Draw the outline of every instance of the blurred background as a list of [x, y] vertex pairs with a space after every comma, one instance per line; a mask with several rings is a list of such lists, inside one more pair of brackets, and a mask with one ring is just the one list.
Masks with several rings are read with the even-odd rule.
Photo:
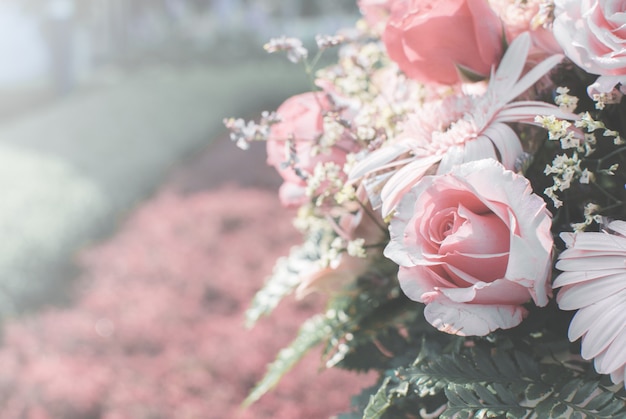
[[[210, 398], [222, 377], [212, 362], [221, 362], [226, 370], [242, 366], [239, 357], [226, 362], [215, 351], [243, 338], [241, 313], [277, 257], [299, 240], [290, 228], [289, 213], [278, 207], [275, 193], [280, 181], [265, 165], [262, 144], [244, 156], [227, 139], [222, 118], [234, 116], [253, 118], [263, 110], [273, 110], [288, 96], [311, 89], [302, 69], [282, 56], [268, 56], [261, 47], [273, 36], [296, 36], [312, 47], [315, 34], [333, 34], [340, 28], [352, 26], [360, 16], [354, 0], [0, 0], [0, 322], [2, 329], [0, 351], [0, 418], [105, 418], [236, 417], [224, 408], [208, 415], [206, 406], [220, 404]], [[257, 353], [264, 344], [266, 356], [254, 359], [222, 402], [234, 410], [279, 347], [256, 341]], [[251, 417], [291, 417], [321, 417], [320, 410], [306, 410], [298, 397], [290, 402], [273, 400], [263, 413], [237, 413]], [[228, 270], [251, 242], [257, 242], [271, 253], [249, 255], [245, 273]], [[286, 341], [292, 338], [299, 321], [317, 305], [298, 306], [291, 325], [283, 325]], [[237, 296], [219, 284], [243, 275], [248, 283]], [[276, 335], [275, 325], [255, 335], [262, 340]], [[278, 237], [272, 223], [288, 226]], [[349, 403], [349, 393], [341, 394], [338, 403]], [[187, 350], [195, 342], [206, 351]], [[221, 323], [220, 331], [212, 330], [213, 319]], [[161, 383], [166, 376], [173, 380], [169, 388]], [[326, 400], [322, 408], [337, 408]], [[230, 239], [227, 250], [218, 244]], [[233, 206], [244, 211], [234, 217]], [[215, 260], [230, 261], [230, 265], [219, 265]]]

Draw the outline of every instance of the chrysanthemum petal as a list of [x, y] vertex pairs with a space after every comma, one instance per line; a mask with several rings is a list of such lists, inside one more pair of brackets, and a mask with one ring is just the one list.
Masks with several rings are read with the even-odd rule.
[[596, 321], [607, 308], [617, 305], [623, 301], [619, 298], [626, 298], [626, 294], [622, 293], [609, 297], [605, 301], [587, 306], [583, 309], [578, 311], [570, 324], [568, 335], [570, 341], [574, 341], [581, 337], [594, 326]]
[[517, 37], [509, 46], [500, 63], [495, 73], [491, 79], [489, 88], [496, 92], [505, 94], [498, 99], [503, 103], [508, 102], [520, 94], [510, 95], [509, 93], [517, 83], [523, 69], [531, 44], [531, 39], [529, 33], [523, 33]]
[[586, 271], [570, 271], [561, 273], [555, 280], [553, 284], [553, 288], [557, 288], [568, 285], [573, 285], [589, 281], [593, 281], [600, 278], [616, 274], [624, 274], [624, 269], [606, 269], [608, 270]]
[[514, 168], [516, 159], [522, 154], [523, 150], [517, 134], [514, 130], [507, 125], [502, 123], [492, 123], [483, 133], [483, 135], [491, 140], [500, 155], [500, 160], [505, 167], [510, 170]]
[[[621, 251], [622, 253], [626, 253], [626, 238], [599, 232], [586, 232], [583, 234], [573, 234], [568, 248], [562, 253], [561, 258], [567, 258], [576, 251], [594, 251], [593, 256], [599, 256], [601, 252], [612, 252]], [[563, 233], [560, 237], [564, 237]]]
[[489, 139], [484, 136], [480, 136], [474, 140], [466, 142], [464, 146], [464, 151], [463, 162], [470, 162], [488, 158], [498, 161], [497, 156], [494, 147], [492, 143]]
[[605, 352], [603, 352], [600, 356], [596, 358], [596, 368], [599, 373], [608, 373], [626, 365], [626, 349], [626, 331], [624, 326], [619, 334], [615, 338]]
[[594, 327], [590, 328], [583, 338], [581, 348], [581, 354], [584, 359], [590, 359], [595, 357], [607, 348], [620, 332], [623, 330], [626, 323], [626, 307], [619, 304], [605, 309], [594, 322]]
[[388, 164], [409, 151], [410, 147], [406, 143], [402, 142], [402, 143], [391, 144], [385, 147], [379, 149], [371, 153], [365, 158], [356, 164], [349, 174], [349, 182], [360, 178], [372, 172], [381, 170], [381, 167]]
[[382, 207], [382, 211], [383, 217], [388, 216], [395, 207], [402, 197], [419, 179], [423, 177], [430, 168], [435, 164], [440, 161], [440, 156], [426, 156], [428, 157], [419, 158], [401, 169], [386, 183], [381, 192], [381, 198], [383, 202]]
[[[567, 286], [561, 289], [557, 297], [559, 307], [563, 310], [576, 310], [603, 300], [625, 289], [626, 289], [626, 271], [618, 274], [606, 276], [594, 281], [589, 281], [571, 286]], [[626, 303], [623, 308], [626, 310]]]
[[602, 256], [595, 256], [572, 259], [561, 259], [556, 263], [556, 268], [563, 271], [589, 271], [609, 269], [620, 269], [618, 268], [626, 269], [626, 262], [624, 255], [614, 254], [616, 255]]
[[511, 89], [506, 91], [505, 101], [508, 102], [520, 95], [534, 84], [557, 64], [562, 60], [564, 56], [560, 54], [556, 54], [546, 59], [534, 67], [517, 82]]
[[622, 235], [624, 237], [626, 237], [626, 221], [616, 220], [612, 222], [611, 222], [607, 228], [607, 229], [615, 232]]
[[450, 172], [454, 166], [462, 164], [464, 160], [464, 151], [463, 147], [459, 146], [453, 146], [448, 149], [446, 153], [442, 156], [441, 160], [437, 169], [437, 174], [444, 174]]
[[534, 119], [538, 115], [552, 115], [559, 119], [572, 120], [578, 119], [576, 115], [572, 113], [563, 111], [561, 109], [554, 105], [543, 102], [533, 101], [522, 101], [518, 102], [513, 102], [505, 105], [503, 109], [499, 112], [493, 121], [500, 122], [523, 122], [535, 125]]

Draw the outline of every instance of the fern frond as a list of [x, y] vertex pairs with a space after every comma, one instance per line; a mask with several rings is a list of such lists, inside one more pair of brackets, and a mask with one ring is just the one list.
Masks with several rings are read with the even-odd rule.
[[289, 371], [309, 350], [328, 338], [333, 325], [330, 323], [334, 320], [322, 315], [317, 315], [304, 322], [300, 329], [297, 338], [287, 347], [282, 349], [278, 354], [276, 360], [269, 365], [266, 374], [256, 385], [248, 396], [243, 402], [243, 406], [248, 406], [256, 401], [275, 386], [283, 375]]
[[267, 279], [263, 287], [257, 292], [245, 314], [245, 321], [246, 327], [251, 328], [263, 316], [269, 315], [273, 311], [283, 298], [291, 294], [300, 283], [301, 274], [312, 272], [319, 268], [316, 264], [319, 258], [319, 251], [312, 243], [307, 241], [301, 245], [292, 247], [288, 256], [279, 258], [276, 262], [272, 273]]

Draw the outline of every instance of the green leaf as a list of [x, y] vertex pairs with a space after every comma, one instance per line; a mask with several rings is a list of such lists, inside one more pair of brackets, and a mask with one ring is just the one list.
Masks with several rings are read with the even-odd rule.
[[368, 404], [363, 413], [363, 419], [380, 419], [389, 407], [392, 405], [392, 401], [390, 397], [390, 389], [391, 377], [386, 377], [378, 391], [372, 396], [371, 396]]
[[324, 340], [328, 338], [329, 332], [331, 328], [327, 317], [322, 315], [318, 315], [309, 319], [302, 325], [296, 338], [290, 345], [279, 352], [275, 361], [269, 365], [266, 374], [257, 384], [248, 396], [243, 402], [243, 406], [248, 406], [256, 401], [275, 386], [283, 375], [289, 371], [308, 351]]

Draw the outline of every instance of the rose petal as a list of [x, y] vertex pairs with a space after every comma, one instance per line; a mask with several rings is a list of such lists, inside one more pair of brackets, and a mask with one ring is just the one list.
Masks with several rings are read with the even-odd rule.
[[463, 336], [484, 336], [498, 329], [508, 329], [517, 326], [528, 313], [522, 306], [508, 305], [488, 305], [455, 303], [443, 297], [432, 302], [426, 306], [424, 313], [426, 320], [440, 331]]

